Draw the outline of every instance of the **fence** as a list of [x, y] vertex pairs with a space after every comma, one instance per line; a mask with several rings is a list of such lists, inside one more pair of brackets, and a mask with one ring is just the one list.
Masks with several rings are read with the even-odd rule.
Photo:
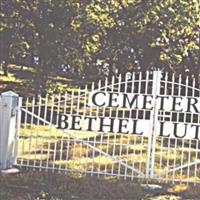
[[24, 99], [23, 104], [18, 111], [18, 117], [14, 120], [19, 120], [21, 112], [21, 126], [20, 131], [16, 126], [15, 141], [18, 147], [17, 159], [15, 163], [17, 166], [38, 169], [69, 172], [68, 171], [100, 176], [114, 176], [133, 179], [136, 178], [155, 179], [165, 181], [174, 181], [200, 183], [200, 135], [199, 131], [200, 121], [200, 90], [197, 86], [194, 79], [171, 76], [157, 71], [153, 73], [147, 72], [146, 74], [138, 73], [134, 73], [129, 76], [121, 77], [114, 77], [110, 80], [100, 81], [82, 89], [75, 89], [67, 91], [64, 95], [58, 95], [35, 98], [30, 98]]

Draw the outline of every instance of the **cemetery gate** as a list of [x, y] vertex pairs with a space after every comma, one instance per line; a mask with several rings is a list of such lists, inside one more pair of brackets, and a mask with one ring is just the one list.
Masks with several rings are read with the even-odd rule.
[[[31, 98], [23, 99], [22, 106], [19, 101], [16, 111], [16, 130], [14, 134], [14, 141], [12, 158], [17, 166], [21, 167], [39, 169], [87, 174], [101, 176], [114, 176], [133, 179], [135, 178], [148, 179], [155, 179], [163, 181], [173, 181], [200, 183], [200, 89], [195, 79], [185, 78], [156, 71], [155, 72], [137, 73], [127, 74], [124, 76], [113, 77], [109, 80], [100, 81], [84, 88], [71, 89], [62, 94], [43, 97]], [[0, 103], [6, 98], [2, 95]], [[2, 113], [0, 120], [4, 117]], [[21, 127], [19, 127], [20, 121], [21, 118]]]

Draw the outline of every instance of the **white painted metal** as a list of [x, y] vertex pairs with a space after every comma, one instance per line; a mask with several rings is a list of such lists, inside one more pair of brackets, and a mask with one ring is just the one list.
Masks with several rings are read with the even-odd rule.
[[153, 80], [152, 91], [154, 106], [152, 112], [151, 110], [150, 127], [149, 133], [150, 131], [148, 142], [147, 162], [146, 169], [146, 178], [150, 177], [153, 178], [153, 173], [155, 158], [155, 148], [156, 142], [155, 138], [156, 138], [157, 129], [158, 125], [157, 126], [158, 120], [157, 122], [158, 113], [157, 98], [156, 100], [157, 95], [159, 95], [160, 86], [161, 76], [161, 72], [159, 71], [155, 71], [153, 75]]
[[[172, 137], [163, 137], [159, 136], [159, 130], [160, 122], [165, 122], [171, 124], [179, 120], [183, 123], [200, 123], [200, 113], [193, 114], [186, 112], [182, 113], [168, 110], [159, 110], [159, 106], [158, 95], [173, 97], [193, 97], [200, 98], [200, 89], [196, 88], [195, 80], [191, 82], [188, 77], [184, 80], [181, 76], [177, 77], [175, 75], [163, 74], [160, 71], [152, 73], [133, 73], [131, 78], [126, 76], [112, 77], [111, 81], [107, 80], [92, 84], [91, 88], [86, 86], [84, 89], [72, 90], [63, 95], [53, 96], [52, 98], [46, 97], [42, 99], [32, 101], [27, 101], [26, 106], [22, 108], [23, 116], [21, 132], [19, 136], [19, 141], [22, 149], [18, 155], [18, 165], [22, 167], [31, 167], [37, 169], [49, 169], [61, 171], [69, 171], [99, 176], [101, 175], [105, 176], [112, 175], [126, 179], [135, 177], [157, 179], [163, 181], [176, 181], [200, 183], [200, 141], [191, 139], [179, 139]], [[67, 115], [76, 115], [92, 117], [108, 117], [118, 119], [125, 119], [146, 120], [149, 124], [149, 132], [143, 135], [110, 133], [67, 130], [57, 130], [59, 113], [63, 113]], [[130, 93], [145, 95], [153, 95], [153, 110], [143, 109], [127, 109], [119, 107], [96, 107], [93, 105], [89, 105], [89, 97], [92, 91], [116, 92], [125, 94]]]
[[20, 112], [18, 109], [19, 106], [21, 106], [21, 99], [18, 95], [13, 92], [9, 91], [10, 92], [5, 92], [1, 94], [0, 99], [0, 169], [4, 169], [12, 167], [12, 165], [16, 163], [17, 147], [17, 142], [16, 137], [17, 138], [19, 134], [20, 120]]

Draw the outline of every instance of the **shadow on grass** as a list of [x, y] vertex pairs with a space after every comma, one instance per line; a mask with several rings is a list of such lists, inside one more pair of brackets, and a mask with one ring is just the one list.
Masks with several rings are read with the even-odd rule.
[[190, 199], [197, 200], [200, 194], [200, 190], [199, 186], [193, 187], [189, 185], [177, 185], [161, 184], [163, 189], [154, 189], [147, 187], [140, 183], [135, 180], [134, 182], [119, 180], [107, 177], [107, 179], [102, 178], [90, 177], [79, 176], [78, 174], [67, 174], [69, 175], [54, 173], [50, 173], [35, 171], [27, 170], [25, 171], [21, 171], [20, 174], [12, 175], [4, 175], [0, 174], [0, 199], [11, 200], [69, 200], [73, 199], [82, 200], [114, 200], [112, 199], [119, 200], [140, 200], [171, 199], [175, 200], [182, 199]]

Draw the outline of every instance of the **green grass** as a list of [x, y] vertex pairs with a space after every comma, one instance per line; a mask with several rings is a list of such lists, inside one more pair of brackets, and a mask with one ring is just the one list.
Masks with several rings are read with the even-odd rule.
[[[84, 131], [72, 131], [68, 130], [66, 134], [60, 130], [50, 126], [40, 125], [25, 125], [27, 126], [22, 125], [18, 147], [18, 163], [21, 163], [25, 165], [33, 165], [52, 168], [65, 171], [66, 167], [70, 170], [77, 170], [84, 173], [86, 169], [88, 172], [93, 171], [104, 173], [127, 174], [128, 176], [132, 176], [132, 170], [118, 163], [119, 160], [137, 170], [142, 171], [145, 175], [147, 157], [148, 139], [139, 136], [120, 134], [115, 135], [113, 134], [102, 134]], [[162, 140], [164, 145], [161, 149], [161, 138], [158, 138], [156, 145], [155, 162], [154, 170], [155, 174], [166, 173], [165, 175], [161, 176], [161, 179], [166, 178], [170, 179], [175, 178], [182, 180], [194, 181], [200, 181], [200, 170], [199, 165], [196, 165], [196, 174], [194, 174], [194, 165], [189, 168], [180, 169], [174, 172], [167, 173], [167, 171], [182, 164], [180, 163], [187, 164], [189, 157], [191, 162], [195, 161], [197, 155], [194, 148], [190, 149], [190, 154], [187, 145], [182, 148], [182, 143], [177, 143], [177, 148], [173, 148], [173, 139], [169, 150], [167, 147], [168, 138]], [[68, 133], [73, 134], [78, 140], [70, 139]], [[112, 156], [113, 156], [114, 160], [102, 153], [103, 152]], [[86, 144], [95, 146], [95, 150]], [[188, 177], [188, 169], [191, 171]], [[174, 163], [174, 158], [176, 158], [175, 166]], [[83, 142], [79, 139], [84, 139], [84, 142]], [[137, 175], [134, 171], [134, 175], [137, 176]]]
[[[39, 93], [38, 92], [36, 77], [36, 71], [37, 70], [32, 67], [23, 66], [23, 69], [21, 69], [21, 66], [10, 64], [8, 68], [9, 70], [8, 76], [4, 76], [2, 68], [0, 66], [0, 93], [3, 91], [11, 90], [25, 97], [32, 96]], [[48, 94], [56, 94], [65, 92], [67, 90], [76, 88], [81, 85], [85, 84], [83, 81], [79, 80], [79, 81], [71, 79], [70, 77], [66, 77], [66, 74], [61, 73], [57, 73], [56, 75], [49, 76], [46, 85], [46, 89]]]

